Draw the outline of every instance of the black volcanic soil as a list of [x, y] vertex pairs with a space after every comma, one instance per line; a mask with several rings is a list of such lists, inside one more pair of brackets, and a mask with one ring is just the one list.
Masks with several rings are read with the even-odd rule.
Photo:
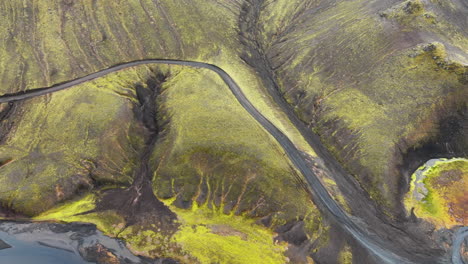
[[402, 149], [407, 149], [407, 152], [400, 152], [402, 163], [399, 167], [401, 173], [404, 177], [400, 186], [401, 194], [402, 196], [408, 191], [411, 174], [428, 160], [438, 158], [468, 157], [468, 107], [465, 105], [461, 105], [457, 109], [450, 111], [443, 111], [447, 113], [437, 121], [437, 126], [438, 130], [429, 139], [424, 142], [418, 142], [418, 145], [414, 146], [407, 146], [407, 143], [403, 139], [399, 144]]
[[[22, 103], [20, 102], [11, 102], [7, 104], [0, 104], [0, 143], [2, 143], [7, 136], [14, 124], [14, 120], [15, 118], [13, 117], [18, 111]], [[5, 165], [5, 160], [0, 160], [0, 165], [1, 167], [4, 163]]]
[[139, 167], [133, 172], [133, 183], [128, 188], [120, 188], [104, 191], [96, 207], [92, 212], [99, 211], [114, 210], [124, 217], [127, 226], [136, 225], [148, 225], [148, 223], [156, 224], [164, 233], [171, 234], [177, 230], [178, 224], [175, 223], [177, 216], [155, 196], [152, 187], [152, 182], [153, 172], [149, 163], [151, 155], [160, 136], [161, 136], [163, 124], [160, 124], [157, 117], [159, 107], [157, 103], [162, 85], [168, 77], [160, 72], [156, 72], [153, 77], [149, 78], [146, 83], [146, 87], [140, 84], [136, 84], [136, 94], [139, 103], [134, 106], [134, 114], [143, 127], [145, 135], [145, 144], [139, 158]]

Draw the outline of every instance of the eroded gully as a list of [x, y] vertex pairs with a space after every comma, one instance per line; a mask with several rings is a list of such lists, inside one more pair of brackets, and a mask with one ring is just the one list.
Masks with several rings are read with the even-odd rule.
[[29, 90], [24, 92], [12, 94], [6, 94], [0, 97], [0, 103], [19, 101], [63, 90], [123, 69], [140, 65], [151, 64], [160, 64], [185, 66], [208, 69], [218, 74], [226, 84], [242, 106], [252, 117], [256, 119], [271, 136], [274, 137], [284, 150], [291, 161], [301, 173], [315, 197], [314, 201], [318, 203], [318, 207], [330, 214], [339, 225], [374, 256], [386, 263], [418, 263], [405, 257], [398, 253], [387, 249], [385, 240], [367, 232], [360, 227], [333, 199], [319, 179], [308, 166], [305, 158], [301, 155], [301, 151], [297, 149], [290, 139], [257, 110], [253, 105], [246, 97], [235, 81], [222, 69], [214, 65], [201, 62], [177, 60], [159, 59], [146, 59], [142, 60], [128, 62], [113, 66], [103, 70], [69, 81], [47, 87]]

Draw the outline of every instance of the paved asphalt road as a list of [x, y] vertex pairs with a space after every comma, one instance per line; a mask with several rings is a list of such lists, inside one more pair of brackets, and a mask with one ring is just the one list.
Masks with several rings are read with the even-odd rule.
[[318, 178], [309, 167], [299, 151], [287, 136], [283, 133], [257, 110], [246, 97], [240, 88], [232, 78], [222, 69], [214, 65], [200, 62], [175, 60], [155, 59], [145, 59], [121, 64], [93, 73], [89, 75], [49, 87], [30, 90], [24, 92], [13, 94], [7, 94], [0, 97], [0, 103], [22, 100], [55, 92], [86, 82], [116, 71], [135, 66], [147, 64], [162, 64], [188, 66], [192, 67], [209, 69], [217, 73], [228, 86], [239, 102], [249, 114], [257, 120], [278, 142], [287, 154], [289, 158], [305, 178], [310, 188], [316, 197], [316, 202], [319, 203], [319, 207], [324, 208], [333, 215], [335, 219], [341, 226], [345, 230], [357, 241], [372, 254], [385, 263], [394, 263], [398, 264], [407, 263], [414, 263], [384, 248], [385, 242], [374, 235], [372, 237], [353, 221], [335, 201], [327, 191]]

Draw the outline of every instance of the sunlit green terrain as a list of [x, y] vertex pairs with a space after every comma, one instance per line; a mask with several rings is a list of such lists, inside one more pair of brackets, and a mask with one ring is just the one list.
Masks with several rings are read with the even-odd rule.
[[[295, 145], [311, 170], [344, 212], [371, 237], [382, 242], [383, 247], [417, 263], [447, 260], [452, 248], [442, 235], [467, 224], [468, 74], [468, 6], [464, 0], [208, 0], [66, 0], [28, 1], [0, 1], [0, 95], [15, 94], [68, 81], [126, 62], [145, 59], [167, 59], [204, 62], [221, 68], [235, 81], [251, 103]], [[12, 103], [0, 103], [0, 217], [4, 219], [92, 223], [107, 235], [122, 239], [134, 255], [193, 263], [382, 263], [335, 219], [278, 142], [239, 102], [224, 81], [214, 71], [180, 65], [146, 64], [114, 72], [58, 92]], [[415, 176], [428, 159], [441, 159], [437, 164]]]

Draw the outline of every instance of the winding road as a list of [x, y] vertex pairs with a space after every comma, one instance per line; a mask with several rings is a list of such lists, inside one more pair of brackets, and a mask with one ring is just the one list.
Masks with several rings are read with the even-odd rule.
[[[326, 209], [335, 219], [341, 226], [345, 230], [357, 241], [365, 248], [379, 259], [385, 263], [414, 263], [403, 257], [384, 248], [384, 243], [377, 241], [376, 236], [366, 232], [357, 224], [350, 217], [335, 201], [331, 196], [315, 174], [308, 166], [306, 161], [290, 139], [257, 110], [247, 98], [234, 80], [222, 69], [214, 65], [206, 63], [191, 61], [160, 59], [146, 59], [121, 64], [69, 81], [48, 87], [30, 90], [24, 92], [13, 94], [7, 94], [0, 97], [0, 103], [11, 102], [35, 97], [59, 91], [103, 76], [107, 74], [131, 67], [147, 64], [158, 64], [177, 65], [208, 69], [213, 71], [218, 74], [227, 85], [238, 101], [246, 111], [262, 125], [277, 141], [282, 147], [292, 162], [304, 177], [316, 197], [316, 201], [320, 207]], [[452, 259], [458, 260], [454, 252]]]

